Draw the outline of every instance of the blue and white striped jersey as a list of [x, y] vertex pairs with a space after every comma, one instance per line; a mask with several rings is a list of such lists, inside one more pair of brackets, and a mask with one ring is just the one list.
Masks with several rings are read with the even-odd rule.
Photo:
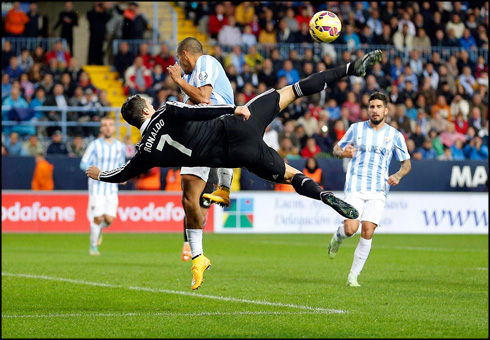
[[[210, 98], [213, 104], [234, 104], [234, 99], [233, 90], [224, 70], [222, 66], [217, 59], [209, 55], [202, 55], [197, 60], [192, 73], [188, 75], [184, 75], [183, 79], [189, 84], [198, 88], [210, 84], [213, 88], [212, 93]], [[183, 102], [186, 103], [189, 97], [184, 91], [183, 95], [184, 99]]]
[[[113, 143], [109, 144], [101, 137], [89, 143], [80, 163], [80, 167], [84, 172], [89, 166], [93, 165], [97, 166], [102, 172], [120, 167], [125, 164], [124, 144], [117, 140], [113, 139]], [[118, 183], [110, 183], [89, 179], [88, 181], [89, 195], [100, 195], [104, 196], [117, 194], [118, 190]]]
[[399, 161], [410, 159], [405, 140], [403, 136], [399, 131], [387, 124], [381, 130], [377, 131], [370, 126], [369, 121], [353, 123], [338, 144], [343, 150], [348, 144], [353, 145], [356, 149], [355, 155], [349, 162], [346, 175], [345, 192], [360, 192], [383, 193], [387, 195], [390, 187], [387, 181], [389, 177], [389, 168], [393, 153]]

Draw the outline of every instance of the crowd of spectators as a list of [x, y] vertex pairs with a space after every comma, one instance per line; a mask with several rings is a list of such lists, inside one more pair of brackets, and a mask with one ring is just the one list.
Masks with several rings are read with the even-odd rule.
[[[476, 58], [471, 52], [478, 48], [488, 49], [488, 2], [322, 2], [228, 2], [181, 2], [188, 17], [208, 36], [213, 47], [210, 53], [221, 62], [233, 86], [236, 104], [241, 105], [270, 88], [281, 88], [311, 74], [347, 63], [363, 55], [370, 44], [391, 45], [393, 49], [410, 51], [404, 57], [399, 55], [390, 63], [386, 49], [382, 62], [378, 64], [363, 78], [350, 76], [318, 94], [296, 100], [268, 127], [264, 139], [286, 159], [301, 157], [331, 157], [332, 149], [353, 123], [366, 120], [369, 95], [375, 91], [387, 92], [390, 98], [388, 123], [401, 131], [406, 138], [409, 151], [414, 159], [488, 159], [488, 61], [481, 55]], [[2, 104], [20, 108], [35, 107], [47, 103], [58, 106], [87, 105], [94, 107], [111, 105], [104, 98], [107, 94], [91, 85], [87, 74], [80, 69], [77, 59], [58, 45], [51, 51], [23, 51], [19, 56], [13, 55], [7, 41], [3, 46], [2, 71]], [[113, 68], [124, 82], [125, 94], [146, 93], [157, 110], [166, 100], [182, 100], [182, 95], [165, 68], [177, 62], [168, 43], [162, 43], [155, 52], [145, 43], [140, 45], [138, 53], [132, 53], [128, 42], [122, 42], [113, 58]], [[301, 54], [293, 48], [286, 59], [278, 47], [278, 43], [313, 43], [308, 31], [309, 18], [318, 10], [332, 10], [343, 22], [342, 34], [333, 44], [345, 44], [351, 47], [337, 56], [329, 53], [317, 54], [307, 46]], [[90, 121], [100, 119], [100, 114], [95, 110], [85, 113], [70, 113], [69, 120]], [[447, 60], [436, 50], [431, 53], [420, 53], [441, 46], [461, 47], [460, 52], [454, 53]], [[34, 111], [31, 119], [60, 120], [55, 112]], [[73, 136], [94, 137], [98, 131], [72, 129], [68, 132]], [[57, 131], [39, 128], [34, 133], [54, 137]], [[30, 135], [33, 131], [17, 131], [18, 135]], [[134, 14], [122, 12], [126, 21]], [[17, 109], [16, 115], [26, 114]], [[4, 136], [6, 146], [11, 145]], [[68, 147], [68, 153], [76, 154]]]

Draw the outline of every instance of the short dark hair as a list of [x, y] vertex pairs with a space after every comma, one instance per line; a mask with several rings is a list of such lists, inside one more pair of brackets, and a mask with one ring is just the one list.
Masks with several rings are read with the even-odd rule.
[[135, 127], [140, 128], [144, 121], [145, 120], [142, 112], [146, 107], [146, 103], [144, 99], [139, 95], [134, 95], [126, 99], [124, 103], [121, 108], [121, 113], [126, 122]]
[[369, 102], [373, 100], [381, 100], [386, 108], [387, 106], [389, 101], [389, 97], [385, 94], [381, 92], [378, 91], [371, 94], [369, 98]]
[[187, 51], [192, 54], [195, 55], [203, 54], [203, 48], [201, 43], [195, 38], [191, 37], [187, 37], [178, 44], [177, 50], [177, 54], [181, 54], [183, 50]]

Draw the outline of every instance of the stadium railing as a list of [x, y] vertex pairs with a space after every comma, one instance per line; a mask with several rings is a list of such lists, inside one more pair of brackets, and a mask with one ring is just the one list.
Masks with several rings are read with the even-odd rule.
[[67, 141], [67, 127], [96, 127], [100, 126], [100, 122], [92, 121], [85, 122], [73, 121], [68, 121], [67, 116], [68, 112], [91, 112], [100, 113], [113, 112], [115, 115], [116, 137], [121, 140], [121, 127], [123, 126], [127, 127], [127, 135], [130, 135], [130, 125], [124, 121], [121, 120], [120, 115], [120, 107], [89, 107], [71, 106], [66, 108], [62, 108], [55, 106], [41, 106], [31, 108], [35, 111], [49, 112], [53, 111], [61, 113], [61, 120], [57, 121], [39, 120], [34, 118], [26, 121], [12, 120], [7, 120], [8, 116], [8, 113], [13, 107], [2, 105], [2, 129], [5, 129], [5, 127], [18, 126], [51, 127], [49, 126], [60, 127], [62, 133], [63, 141]]
[[58, 41], [62, 41], [63, 48], [66, 50], [67, 48], [67, 43], [66, 39], [56, 38], [20, 38], [6, 37], [2, 37], [2, 49], [5, 42], [8, 41], [12, 44], [12, 51], [19, 55], [22, 49], [26, 49], [32, 52], [38, 45], [42, 47], [44, 51], [50, 51], [55, 43]]
[[[352, 45], [344, 44], [297, 43], [287, 43], [265, 44], [259, 43], [255, 45], [259, 53], [265, 58], [269, 58], [273, 49], [278, 49], [282, 60], [288, 59], [291, 50], [296, 50], [298, 56], [303, 56], [306, 49], [311, 49], [316, 56], [323, 56], [330, 53], [334, 60], [340, 60], [341, 56], [344, 51], [356, 52], [357, 50], [368, 51], [379, 49], [387, 52], [388, 61], [392, 63], [397, 56], [401, 58], [404, 63], [410, 60], [412, 50], [419, 50], [421, 60], [431, 60], [434, 52], [439, 53], [441, 60], [447, 61], [451, 55], [457, 55], [466, 48], [461, 47], [447, 47], [443, 46], [431, 47], [413, 47], [400, 50], [391, 45], [362, 45], [357, 49], [353, 48]], [[148, 43], [151, 51], [154, 55], [160, 51], [158, 49], [154, 50], [154, 44], [152, 40], [125, 40], [119, 39], [113, 41], [113, 51], [114, 55], [118, 53], [119, 45], [122, 41], [128, 42], [130, 51], [137, 55], [139, 50], [139, 46], [143, 43]], [[480, 54], [484, 57], [486, 62], [488, 62], [488, 49], [484, 48], [479, 48], [472, 50], [466, 49], [471, 60], [475, 62]], [[233, 47], [220, 45], [224, 53], [230, 53]], [[248, 47], [244, 45], [242, 48], [243, 53], [247, 53]], [[172, 50], [175, 50], [175, 46], [171, 43], [167, 41]], [[210, 46], [215, 46], [217, 43], [210, 42]]]

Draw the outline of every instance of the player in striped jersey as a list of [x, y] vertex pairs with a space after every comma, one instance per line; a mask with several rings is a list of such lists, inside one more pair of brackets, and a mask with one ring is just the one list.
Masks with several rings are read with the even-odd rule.
[[[359, 287], [357, 279], [370, 253], [373, 234], [380, 221], [390, 187], [398, 184], [403, 176], [409, 173], [411, 169], [410, 155], [409, 155], [404, 137], [400, 132], [386, 123], [385, 119], [388, 113], [388, 96], [380, 92], [376, 92], [370, 95], [368, 111], [369, 120], [352, 124], [346, 133], [334, 148], [333, 154], [338, 158], [350, 158], [346, 174], [345, 190], [345, 201], [354, 206], [359, 212], [359, 217], [355, 219], [346, 219], [334, 234], [328, 246], [329, 257], [334, 259], [343, 240], [352, 236], [357, 232], [360, 222], [362, 222], [361, 238], [355, 251], [353, 263], [346, 284], [352, 287]], [[393, 153], [401, 163], [401, 169], [390, 177], [389, 168]]]
[[[181, 41], [178, 46], [176, 55], [180, 63], [167, 67], [170, 75], [174, 81], [183, 90], [183, 103], [198, 104], [202, 102], [210, 102], [214, 104], [234, 104], [234, 96], [232, 87], [221, 64], [212, 56], [203, 54], [202, 44], [196, 38], [188, 37]], [[193, 226], [202, 226], [205, 222], [208, 209], [212, 202], [229, 207], [230, 201], [229, 197], [233, 174], [233, 170], [225, 168], [211, 169], [207, 167], [181, 167], [181, 173], [183, 192], [183, 204], [186, 216], [184, 224], [184, 243], [182, 251], [182, 259], [187, 262], [192, 256], [187, 233], [195, 233]], [[215, 175], [217, 171], [218, 187], [216, 191], [212, 192], [213, 186], [216, 182]]]
[[[90, 222], [90, 242], [89, 255], [100, 255], [98, 248], [102, 241], [102, 230], [110, 225], [117, 215], [118, 201], [118, 184], [88, 180], [89, 196], [89, 201], [87, 215]], [[95, 165], [102, 169], [109, 170], [124, 165], [125, 161], [124, 147], [123, 143], [113, 138], [115, 130], [115, 124], [113, 119], [107, 116], [102, 118], [100, 127], [101, 137], [89, 143], [80, 163], [80, 168], [84, 171], [91, 165]]]

